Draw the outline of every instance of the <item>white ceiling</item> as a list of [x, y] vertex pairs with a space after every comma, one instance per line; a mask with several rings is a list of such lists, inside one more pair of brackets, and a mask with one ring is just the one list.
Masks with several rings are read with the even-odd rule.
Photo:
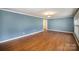
[[[64, 18], [64, 17], [70, 17], [73, 16], [77, 9], [76, 8], [2, 8], [4, 10], [12, 12], [21, 13], [21, 14], [29, 15], [29, 16], [35, 16], [35, 17], [39, 17], [42, 18], [44, 16], [43, 13], [47, 11], [55, 12], [55, 14], [50, 17], [49, 17], [50, 19], [55, 19], [55, 18]], [[48, 17], [47, 18], [48, 18]]]

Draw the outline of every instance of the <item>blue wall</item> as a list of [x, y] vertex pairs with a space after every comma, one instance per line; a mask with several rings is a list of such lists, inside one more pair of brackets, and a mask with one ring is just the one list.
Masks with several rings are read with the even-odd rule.
[[42, 19], [36, 17], [28, 16], [20, 14], [10, 12], [6, 11], [4, 11], [0, 10], [0, 29], [1, 27], [0, 32], [0, 41], [6, 40], [12, 38], [16, 37], [27, 34], [35, 32], [43, 30], [42, 29]]
[[[39, 31], [41, 31], [43, 27], [42, 26], [42, 19], [36, 17], [28, 16], [20, 14], [10, 12], [6, 11], [0, 10], [0, 41], [6, 40], [12, 38], [17, 37], [28, 34]], [[53, 19], [49, 19], [48, 22], [48, 29], [54, 30], [63, 31], [73, 32], [74, 30], [73, 17], [67, 17], [69, 18], [65, 18]]]
[[53, 19], [49, 19], [48, 22], [48, 29], [60, 31], [64, 31], [73, 32], [74, 30], [74, 22], [73, 17], [69, 17], [67, 18], [63, 18]]

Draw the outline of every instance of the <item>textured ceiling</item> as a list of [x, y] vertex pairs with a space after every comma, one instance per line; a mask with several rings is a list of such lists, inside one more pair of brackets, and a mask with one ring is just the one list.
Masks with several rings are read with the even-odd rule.
[[52, 19], [59, 18], [70, 17], [74, 16], [75, 13], [77, 9], [75, 8], [2, 8], [2, 9], [7, 11], [19, 13], [31, 16], [39, 17], [42, 18], [44, 16], [43, 13], [48, 11], [55, 12], [55, 14], [50, 17], [48, 17], [46, 18]]

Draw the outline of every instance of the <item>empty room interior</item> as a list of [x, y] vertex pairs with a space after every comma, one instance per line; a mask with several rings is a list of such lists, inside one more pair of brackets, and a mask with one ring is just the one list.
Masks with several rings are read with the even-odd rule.
[[79, 9], [77, 8], [0, 8], [0, 51], [78, 51], [79, 49]]

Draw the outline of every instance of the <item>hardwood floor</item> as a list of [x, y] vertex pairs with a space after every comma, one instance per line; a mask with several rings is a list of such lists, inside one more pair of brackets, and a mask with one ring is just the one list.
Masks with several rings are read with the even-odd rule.
[[59, 32], [47, 31], [48, 32], [43, 32], [33, 35], [26, 37], [21, 38], [16, 40], [9, 41], [4, 43], [0, 43], [0, 50], [3, 51], [77, 51], [78, 49], [76, 42], [72, 34]]

